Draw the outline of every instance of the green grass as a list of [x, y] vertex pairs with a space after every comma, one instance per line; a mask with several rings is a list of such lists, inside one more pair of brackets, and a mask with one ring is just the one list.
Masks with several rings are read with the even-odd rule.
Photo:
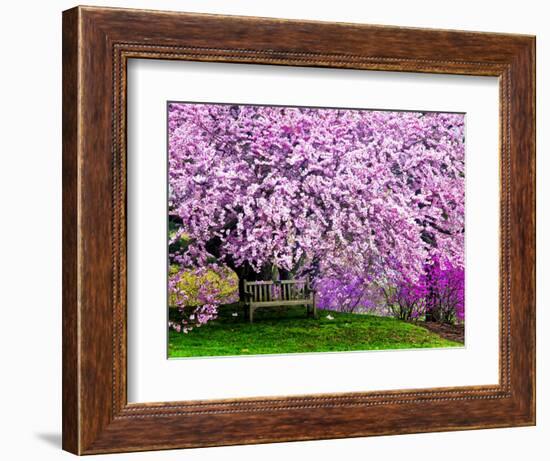
[[[234, 355], [271, 354], [317, 352], [423, 348], [446, 347], [461, 347], [463, 344], [444, 339], [420, 326], [391, 318], [366, 315], [338, 313], [318, 310], [319, 319], [305, 318], [305, 308], [273, 309], [258, 309], [255, 313], [253, 325], [244, 319], [242, 310], [233, 309], [221, 309], [219, 318], [186, 334], [169, 331], [169, 357], [227, 356]], [[232, 317], [230, 312], [238, 312], [238, 317]], [[334, 317], [333, 321], [326, 318], [328, 314]]]

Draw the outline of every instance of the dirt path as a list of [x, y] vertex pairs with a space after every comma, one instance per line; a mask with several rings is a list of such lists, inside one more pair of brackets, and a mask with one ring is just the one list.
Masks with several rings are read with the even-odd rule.
[[464, 343], [464, 325], [455, 325], [441, 324], [437, 322], [419, 322], [417, 325], [425, 328], [437, 334], [442, 338], [457, 342]]

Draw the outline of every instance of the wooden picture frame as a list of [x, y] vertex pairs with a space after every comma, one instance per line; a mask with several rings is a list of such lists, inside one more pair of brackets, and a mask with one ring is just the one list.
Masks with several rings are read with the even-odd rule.
[[[86, 454], [349, 437], [533, 425], [535, 421], [535, 38], [530, 36], [286, 20], [87, 7], [76, 7], [63, 13], [63, 449], [76, 454]], [[230, 62], [450, 74], [497, 76], [500, 83], [500, 340], [499, 359], [500, 381], [498, 385], [283, 397], [129, 404], [126, 395], [126, 156], [126, 62], [133, 58]]]

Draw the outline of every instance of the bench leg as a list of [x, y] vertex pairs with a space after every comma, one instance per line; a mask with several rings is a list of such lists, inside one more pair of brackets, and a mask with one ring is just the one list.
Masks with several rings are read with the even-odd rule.
[[253, 316], [254, 310], [250, 305], [249, 310], [249, 319], [250, 323], [253, 323]]

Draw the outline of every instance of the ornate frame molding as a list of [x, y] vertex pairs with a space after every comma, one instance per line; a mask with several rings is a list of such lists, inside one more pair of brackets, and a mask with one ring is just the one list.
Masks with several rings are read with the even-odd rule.
[[[526, 425], [534, 424], [535, 327], [534, 322], [534, 259], [535, 255], [534, 192], [535, 157], [534, 132], [534, 38], [525, 36], [294, 21], [101, 8], [79, 7], [64, 12], [63, 21], [63, 266], [63, 400], [63, 447], [78, 454], [356, 436]], [[500, 271], [500, 383], [496, 386], [483, 386], [284, 397], [128, 404], [126, 395], [126, 65], [129, 58], [207, 61], [497, 76], [500, 81], [500, 169], [501, 179], [500, 208], [501, 246]], [[310, 35], [324, 38], [313, 43], [308, 40]]]

